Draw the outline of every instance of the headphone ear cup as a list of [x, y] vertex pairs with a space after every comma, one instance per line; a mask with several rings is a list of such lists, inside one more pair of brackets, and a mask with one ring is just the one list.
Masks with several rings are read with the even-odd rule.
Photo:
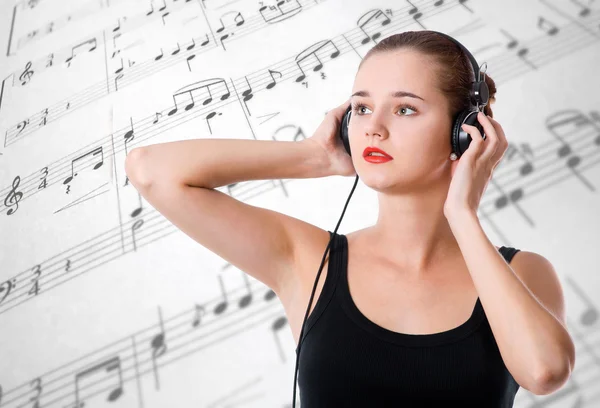
[[460, 127], [464, 124], [475, 126], [483, 136], [485, 140], [485, 135], [482, 127], [477, 118], [478, 110], [466, 110], [460, 112], [457, 116], [453, 124], [451, 135], [451, 142], [452, 150], [459, 157], [466, 151], [469, 146], [472, 139], [470, 135]]
[[349, 131], [348, 127], [351, 115], [352, 110], [350, 105], [346, 111], [342, 118], [340, 126], [339, 135], [348, 154], [351, 156], [350, 146], [349, 141]]

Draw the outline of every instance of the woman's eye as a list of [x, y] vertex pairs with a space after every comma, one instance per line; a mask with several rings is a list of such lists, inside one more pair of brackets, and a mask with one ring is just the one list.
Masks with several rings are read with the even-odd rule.
[[[370, 109], [365, 106], [365, 105], [358, 104], [354, 107], [353, 111], [359, 115], [365, 113], [361, 110], [363, 109]], [[398, 112], [402, 112], [406, 112], [406, 110], [410, 110], [416, 113], [416, 109], [414, 107], [406, 105], [402, 105], [398, 110]], [[412, 114], [408, 114], [408, 115], [405, 113], [401, 115], [404, 116], [411, 116]]]
[[[400, 108], [399, 111], [406, 110], [406, 109], [411, 110], [415, 112], [416, 112], [416, 109], [413, 108], [408, 106], [404, 106]], [[408, 116], [410, 116], [409, 114]]]

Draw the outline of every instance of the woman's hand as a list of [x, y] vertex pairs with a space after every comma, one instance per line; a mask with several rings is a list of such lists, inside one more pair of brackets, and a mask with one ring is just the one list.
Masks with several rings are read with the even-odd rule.
[[339, 131], [344, 113], [350, 104], [350, 98], [342, 104], [332, 110], [328, 111], [324, 119], [312, 136], [304, 140], [303, 142], [314, 144], [320, 147], [324, 152], [329, 161], [329, 164], [332, 174], [346, 176], [355, 176], [356, 172], [352, 160], [351, 156], [347, 153], [339, 136]]
[[498, 122], [480, 112], [477, 118], [483, 127], [486, 137], [485, 141], [476, 127], [464, 124], [462, 128], [471, 135], [472, 140], [467, 149], [460, 158], [452, 163], [451, 172], [452, 177], [446, 201], [444, 205], [444, 213], [447, 218], [451, 218], [458, 214], [468, 212], [476, 215], [480, 201], [495, 168], [499, 163], [508, 147], [508, 143], [503, 130]]

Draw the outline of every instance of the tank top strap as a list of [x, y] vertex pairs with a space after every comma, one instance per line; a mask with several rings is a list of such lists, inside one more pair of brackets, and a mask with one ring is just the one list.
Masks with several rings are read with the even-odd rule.
[[[328, 231], [331, 239], [333, 238], [328, 254], [329, 259], [324, 283], [320, 294], [318, 298], [313, 298], [314, 307], [312, 311], [309, 315], [305, 325], [304, 336], [307, 335], [323, 313], [332, 299], [337, 286], [338, 278], [340, 269], [344, 260], [343, 243], [342, 238], [339, 234]], [[320, 283], [323, 279], [323, 270], [318, 278]]]
[[515, 254], [521, 250], [513, 247], [501, 246], [499, 249], [499, 251], [504, 257], [508, 264], [509, 263], [510, 263]]

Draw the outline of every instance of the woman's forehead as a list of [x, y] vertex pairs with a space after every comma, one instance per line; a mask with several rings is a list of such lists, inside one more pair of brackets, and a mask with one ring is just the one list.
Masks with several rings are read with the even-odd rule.
[[399, 52], [394, 51], [375, 54], [371, 55], [363, 64], [355, 76], [352, 93], [362, 90], [368, 90], [372, 95], [384, 92], [387, 94], [392, 90], [398, 89], [414, 93], [427, 99], [424, 94], [430, 94], [435, 91], [432, 79], [433, 74], [431, 61], [424, 60], [420, 54], [407, 51]]

